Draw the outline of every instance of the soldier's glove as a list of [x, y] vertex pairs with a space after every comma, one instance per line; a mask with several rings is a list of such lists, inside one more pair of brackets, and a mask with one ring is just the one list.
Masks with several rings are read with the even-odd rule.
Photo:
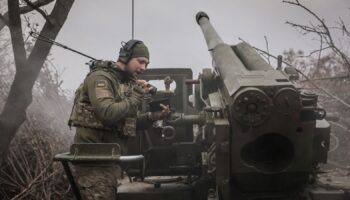
[[137, 106], [141, 104], [142, 101], [145, 94], [145, 90], [140, 86], [139, 85], [135, 85], [132, 90], [131, 95], [130, 94], [129, 100], [133, 106]]
[[139, 88], [140, 86], [145, 92], [146, 93], [152, 95], [156, 94], [157, 90], [157, 88], [149, 83], [145, 80], [137, 80], [136, 82]]

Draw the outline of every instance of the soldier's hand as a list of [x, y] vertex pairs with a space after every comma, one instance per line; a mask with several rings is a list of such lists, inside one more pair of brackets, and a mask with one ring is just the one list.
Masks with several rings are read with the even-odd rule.
[[145, 93], [153, 95], [156, 93], [157, 89], [156, 87], [152, 85], [148, 82], [145, 80], [143, 80], [139, 79], [141, 80], [136, 80], [137, 85], [142, 88], [145, 92]]
[[136, 106], [140, 105], [142, 101], [145, 94], [145, 90], [140, 86], [139, 85], [135, 85], [132, 89], [131, 95], [130, 95], [129, 99], [132, 105]]
[[167, 118], [171, 112], [169, 105], [166, 106], [162, 104], [159, 105], [162, 107], [162, 111], [154, 112], [151, 113], [151, 120], [153, 121], [162, 120]]
[[140, 80], [136, 80], [137, 85], [138, 85], [143, 88], [146, 88], [149, 83], [145, 80], [139, 79]]

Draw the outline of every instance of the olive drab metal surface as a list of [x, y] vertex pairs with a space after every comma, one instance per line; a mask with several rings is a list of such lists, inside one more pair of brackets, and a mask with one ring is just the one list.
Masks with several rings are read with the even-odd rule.
[[[288, 198], [303, 190], [300, 186], [307, 183], [310, 175], [314, 172], [316, 163], [314, 156], [314, 140], [318, 130], [316, 122], [324, 119], [315, 117], [318, 111], [317, 104], [317, 97], [308, 96], [296, 88], [293, 83], [289, 81], [287, 76], [280, 71], [276, 70], [263, 60], [249, 44], [243, 43], [233, 46], [225, 44], [212, 26], [206, 13], [201, 12], [195, 17], [202, 30], [214, 63], [214, 69], [218, 74], [217, 82], [218, 90], [224, 100], [221, 108], [227, 108], [226, 112], [230, 123], [230, 129], [221, 133], [230, 135], [224, 140], [216, 143], [216, 147], [226, 145], [228, 150], [223, 152], [216, 150], [216, 170], [225, 173], [226, 178], [217, 179], [218, 190], [220, 199], [229, 199], [233, 198], [244, 199], [249, 199], [250, 194], [254, 194], [258, 198], [270, 198], [277, 196]], [[328, 146], [325, 144], [323, 153], [320, 157], [327, 157]], [[329, 124], [325, 122], [328, 126], [322, 127], [329, 132]], [[327, 143], [327, 137], [323, 137], [323, 141]], [[227, 154], [229, 154], [229, 166], [227, 162]], [[217, 138], [219, 133], [215, 133]]]

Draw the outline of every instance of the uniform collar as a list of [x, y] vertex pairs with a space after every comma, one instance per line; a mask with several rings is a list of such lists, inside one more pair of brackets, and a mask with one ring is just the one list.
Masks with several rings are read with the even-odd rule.
[[119, 81], [120, 80], [122, 83], [133, 82], [136, 80], [131, 76], [130, 75], [130, 74], [117, 68], [112, 68], [113, 73]]

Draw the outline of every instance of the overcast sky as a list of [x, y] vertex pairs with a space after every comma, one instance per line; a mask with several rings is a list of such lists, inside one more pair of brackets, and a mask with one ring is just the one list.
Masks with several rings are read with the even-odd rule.
[[[308, 50], [318, 48], [318, 43], [302, 36], [293, 28], [285, 24], [286, 20], [302, 23], [309, 23], [312, 18], [299, 8], [283, 3], [279, 0], [148, 0], [135, 0], [135, 39], [143, 40], [150, 49], [150, 68], [163, 67], [191, 67], [196, 77], [203, 67], [211, 67], [211, 58], [207, 50], [206, 44], [200, 28], [195, 21], [195, 14], [199, 11], [206, 11], [213, 25], [226, 43], [235, 44], [239, 42], [238, 37], [242, 38], [254, 46], [265, 49], [265, 43], [264, 36], [267, 36], [271, 53], [277, 55], [290, 48]], [[131, 0], [105, 0], [101, 1], [91, 0], [76, 0], [65, 24], [56, 40], [96, 58], [115, 60], [118, 54], [121, 41], [131, 40]], [[84, 78], [89, 69], [85, 64], [88, 59], [54, 46], [51, 52], [60, 71], [64, 70], [62, 78], [64, 82], [63, 87], [67, 89], [75, 89]], [[332, 24], [340, 17], [344, 19], [350, 19], [350, 0], [300, 0], [325, 19], [327, 23]]]

